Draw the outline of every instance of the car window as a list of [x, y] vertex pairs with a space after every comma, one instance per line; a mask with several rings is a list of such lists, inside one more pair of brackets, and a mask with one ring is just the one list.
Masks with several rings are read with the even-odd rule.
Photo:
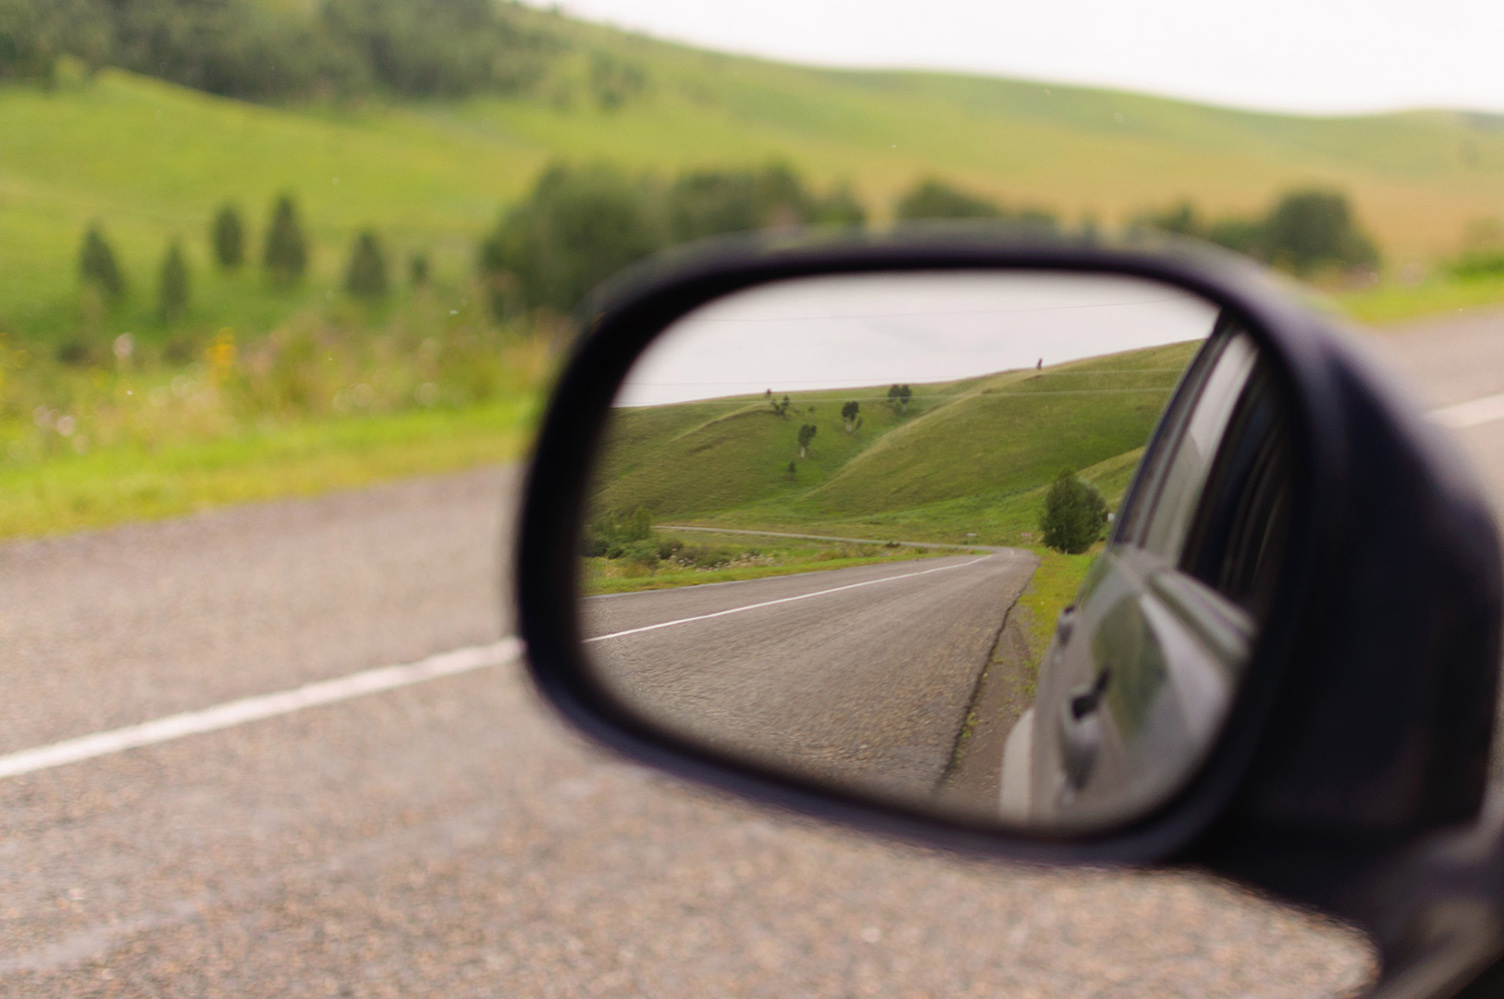
[[1145, 478], [1145, 507], [1135, 515], [1143, 520], [1141, 529], [1133, 535], [1142, 547], [1172, 563], [1178, 562], [1218, 448], [1256, 360], [1258, 351], [1247, 334], [1240, 331], [1224, 334], [1199, 385], [1190, 386], [1194, 393], [1186, 393], [1187, 411], [1175, 429], [1178, 435], [1153, 479]]
[[[1141, 543], [1148, 519], [1154, 508], [1154, 498], [1174, 453], [1173, 445], [1160, 448], [1151, 448], [1138, 475], [1138, 485], [1125, 497], [1113, 538], [1116, 543]], [[1194, 408], [1202, 386], [1228, 341], [1227, 337], [1215, 331], [1185, 373], [1169, 406], [1162, 418], [1161, 426], [1155, 438], [1170, 442], [1177, 440]]]
[[1272, 595], [1272, 584], [1287, 527], [1293, 472], [1288, 426], [1271, 373], [1261, 363], [1250, 377], [1228, 425], [1225, 445], [1218, 455], [1208, 479], [1203, 502], [1182, 555], [1181, 568], [1254, 615], [1261, 618]]

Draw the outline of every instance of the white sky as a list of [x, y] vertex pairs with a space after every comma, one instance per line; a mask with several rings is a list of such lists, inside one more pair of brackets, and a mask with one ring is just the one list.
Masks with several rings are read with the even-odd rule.
[[1240, 4], [1215, 0], [1041, 0], [756, 0], [749, 2], [698, 0], [564, 0], [558, 5], [567, 13], [702, 46], [792, 61], [835, 66], [933, 68], [1141, 90], [1217, 103], [1278, 110], [1330, 113], [1442, 106], [1504, 111], [1504, 3], [1499, 0], [1257, 0]]
[[719, 300], [686, 317], [658, 338], [633, 368], [614, 401], [617, 406], [642, 406], [772, 391], [779, 397], [819, 389], [947, 381], [1156, 345], [1206, 338], [1217, 314], [1214, 305], [1178, 289], [1130, 278], [1063, 275], [921, 273], [813, 278], [768, 285]]

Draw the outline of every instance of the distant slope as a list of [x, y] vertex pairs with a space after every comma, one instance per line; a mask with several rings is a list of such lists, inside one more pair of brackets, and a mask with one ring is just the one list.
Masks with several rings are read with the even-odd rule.
[[988, 378], [890, 431], [808, 495], [809, 501], [826, 511], [861, 514], [893, 510], [977, 494], [1016, 493], [1051, 480], [1062, 468], [1078, 471], [1144, 445], [1174, 385], [1197, 344], [1178, 344], [1055, 367], [1044, 372], [1011, 373]]
[[[1347, 190], [1392, 261], [1452, 250], [1469, 220], [1499, 214], [1504, 203], [1504, 125], [1490, 116], [1434, 112], [1339, 118], [1310, 118], [1230, 110], [1113, 91], [933, 73], [828, 71], [706, 52], [532, 10], [526, 14], [568, 43], [537, 92], [528, 96], [341, 110], [253, 107], [115, 71], [65, 81], [54, 91], [0, 86], [0, 328], [77, 321], [59, 302], [72, 301], [78, 236], [91, 219], [105, 222], [140, 301], [148, 301], [165, 241], [181, 235], [200, 274], [207, 272], [205, 230], [212, 209], [225, 199], [239, 201], [258, 232], [269, 200], [282, 189], [298, 193], [313, 232], [319, 281], [337, 276], [353, 229], [369, 223], [386, 233], [398, 256], [416, 248], [432, 252], [441, 281], [466, 282], [477, 237], [550, 159], [610, 159], [644, 171], [786, 159], [821, 184], [845, 178], [880, 216], [917, 176], [935, 172], [1012, 204], [1047, 204], [1073, 221], [1087, 215], [1114, 224], [1139, 209], [1190, 195], [1210, 212], [1255, 210], [1292, 184], [1327, 183]], [[643, 70], [647, 88], [615, 110], [600, 107], [589, 86], [591, 60], [601, 53]], [[220, 293], [205, 279], [202, 293]]]
[[[1045, 369], [1007, 372], [967, 381], [917, 386], [910, 412], [897, 414], [884, 403], [885, 387], [791, 394], [795, 406], [788, 420], [777, 416], [764, 398], [740, 398], [621, 410], [613, 418], [593, 501], [597, 510], [628, 511], [645, 506], [657, 522], [689, 520], [735, 526], [866, 524], [891, 536], [946, 539], [975, 529], [994, 542], [1014, 542], [1035, 523], [1045, 487], [1061, 469], [1071, 469], [1097, 483], [1113, 504], [1118, 501], [1174, 384], [1199, 343], [1185, 343], [1080, 361]], [[839, 414], [843, 401], [858, 399], [863, 423], [854, 433], [845, 432]], [[806, 458], [798, 457], [797, 431], [806, 421], [820, 428]]]

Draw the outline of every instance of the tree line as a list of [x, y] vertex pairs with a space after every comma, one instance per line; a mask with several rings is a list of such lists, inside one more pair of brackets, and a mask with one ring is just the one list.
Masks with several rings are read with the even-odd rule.
[[[262, 247], [261, 266], [270, 284], [277, 288], [290, 288], [302, 281], [310, 263], [310, 249], [293, 195], [282, 194], [272, 203]], [[390, 286], [386, 251], [378, 234], [367, 227], [354, 235], [344, 275], [344, 289], [354, 297], [372, 302], [386, 296]], [[79, 275], [85, 286], [94, 290], [109, 305], [122, 301], [130, 289], [102, 225], [97, 222], [85, 229], [79, 257]], [[166, 247], [158, 272], [157, 296], [159, 316], [165, 321], [179, 320], [186, 313], [190, 298], [189, 270], [181, 239], [172, 239]], [[228, 202], [220, 208], [209, 225], [208, 242], [214, 262], [225, 274], [238, 271], [246, 264], [249, 236], [238, 207]], [[409, 259], [409, 280], [415, 287], [426, 283], [429, 274], [427, 255], [418, 252]]]
[[480, 245], [478, 262], [498, 316], [539, 307], [568, 313], [589, 290], [616, 271], [668, 246], [709, 236], [781, 226], [824, 224], [861, 226], [867, 212], [846, 187], [838, 185], [824, 192], [813, 190], [791, 167], [774, 163], [761, 168], [692, 170], [668, 182], [656, 176], [633, 176], [608, 165], [554, 165], [544, 171], [528, 194], [504, 214]]
[[[864, 226], [868, 212], [847, 185], [838, 184], [824, 191], [814, 190], [792, 167], [772, 162], [760, 168], [691, 170], [667, 181], [655, 176], [633, 176], [609, 165], [575, 166], [560, 164], [547, 168], [524, 199], [507, 211], [481, 244], [479, 267], [490, 286], [498, 315], [511, 310], [544, 307], [566, 313], [593, 287], [614, 272], [663, 248], [703, 237], [796, 225]], [[1040, 207], [1008, 208], [932, 177], [921, 179], [893, 205], [897, 220], [973, 218], [1016, 221], [1054, 228], [1058, 217]]]
[[[609, 165], [554, 165], [544, 170], [528, 193], [507, 210], [479, 243], [476, 266], [482, 290], [498, 320], [543, 309], [568, 314], [590, 290], [617, 271], [669, 246], [715, 235], [800, 225], [864, 226], [866, 209], [844, 183], [817, 190], [792, 168], [777, 162], [754, 168], [696, 169], [667, 180], [655, 175], [633, 175]], [[1206, 221], [1190, 202], [1137, 216], [1134, 225], [1210, 239], [1302, 274], [1324, 267], [1370, 265], [1378, 260], [1373, 244], [1362, 232], [1344, 196], [1333, 192], [1305, 191], [1285, 195], [1261, 219]], [[896, 220], [989, 218], [1058, 229], [1058, 218], [1042, 207], [1007, 207], [932, 177], [921, 178], [894, 202]], [[308, 267], [309, 247], [293, 197], [285, 194], [272, 205], [260, 262], [273, 286], [296, 285]], [[392, 285], [386, 251], [377, 231], [365, 229], [353, 236], [343, 286], [354, 297], [370, 300], [382, 299]], [[125, 280], [101, 225], [87, 231], [80, 254], [81, 277], [111, 303], [126, 296]], [[181, 243], [174, 241], [164, 250], [158, 282], [160, 313], [168, 321], [184, 315], [189, 297], [189, 269]], [[245, 261], [247, 233], [237, 208], [226, 204], [214, 218], [208, 238], [220, 269], [233, 272]], [[428, 259], [419, 253], [408, 262], [409, 282], [419, 286], [428, 280]], [[906, 387], [896, 385], [888, 402], [899, 413], [908, 406]]]
[[[549, 167], [522, 200], [507, 211], [481, 244], [478, 267], [488, 285], [497, 314], [542, 307], [564, 312], [571, 310], [589, 290], [616, 271], [667, 246], [707, 236], [788, 225], [828, 224], [860, 227], [866, 223], [866, 210], [846, 185], [816, 192], [789, 166], [774, 163], [759, 169], [694, 170], [667, 182], [655, 176], [633, 176], [607, 165]], [[1206, 221], [1190, 202], [1139, 215], [1132, 224], [1210, 240], [1303, 275], [1328, 267], [1376, 266], [1379, 255], [1344, 194], [1306, 189], [1283, 195], [1264, 216]], [[1006, 221], [1052, 231], [1060, 228], [1059, 216], [1040, 206], [1006, 206], [933, 177], [921, 178], [895, 201], [892, 214], [898, 222], [931, 219], [976, 219]]]
[[1372, 239], [1364, 232], [1347, 197], [1341, 192], [1323, 189], [1303, 189], [1285, 193], [1263, 214], [1249, 217], [1233, 215], [1212, 219], [1203, 215], [1189, 199], [1163, 209], [1141, 213], [1134, 220], [1134, 226], [1206, 240], [1305, 276], [1327, 268], [1376, 267], [1380, 255]]
[[523, 26], [516, 3], [497, 4], [487, 0], [322, 0], [303, 13], [301, 5], [268, 3], [263, 0], [0, 0], [0, 79], [53, 81], [62, 57], [75, 57], [91, 68], [112, 65], [217, 94], [251, 100], [354, 95], [377, 91], [406, 96], [428, 97], [516, 91], [534, 82], [561, 43], [551, 36]]

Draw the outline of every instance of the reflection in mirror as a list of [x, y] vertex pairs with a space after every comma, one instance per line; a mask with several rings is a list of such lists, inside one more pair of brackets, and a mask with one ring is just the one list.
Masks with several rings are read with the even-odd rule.
[[746, 290], [703, 307], [665, 331], [640, 358], [619, 391], [596, 462], [582, 534], [582, 628], [590, 664], [603, 688], [645, 721], [726, 758], [860, 796], [981, 823], [1071, 830], [1122, 822], [1162, 802], [1193, 773], [1224, 721], [1268, 600], [1280, 553], [1290, 477], [1280, 399], [1251, 339], [1209, 303], [1178, 289], [1122, 277], [1022, 272], [916, 273], [807, 278]]

